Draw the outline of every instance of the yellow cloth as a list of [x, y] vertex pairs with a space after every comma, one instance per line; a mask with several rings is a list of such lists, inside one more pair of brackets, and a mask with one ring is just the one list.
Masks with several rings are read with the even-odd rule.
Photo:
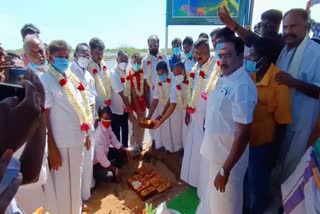
[[280, 70], [273, 64], [271, 64], [266, 73], [260, 82], [256, 82], [256, 73], [253, 73], [251, 76], [255, 83], [256, 83], [258, 95], [258, 102], [255, 109], [251, 131], [250, 145], [254, 146], [258, 146], [273, 142], [275, 133], [276, 124], [289, 124], [292, 122], [291, 107], [291, 95], [288, 87], [284, 85], [279, 85], [275, 80], [276, 75]]

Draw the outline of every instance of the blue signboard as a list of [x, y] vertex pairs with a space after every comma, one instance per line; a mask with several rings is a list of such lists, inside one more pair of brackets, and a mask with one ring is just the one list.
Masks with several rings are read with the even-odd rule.
[[239, 23], [243, 25], [251, 25], [252, 16], [253, 8], [253, 0], [167, 0], [167, 26], [170, 25], [222, 25], [217, 15], [219, 6], [221, 9], [224, 5], [228, 10], [233, 18]]

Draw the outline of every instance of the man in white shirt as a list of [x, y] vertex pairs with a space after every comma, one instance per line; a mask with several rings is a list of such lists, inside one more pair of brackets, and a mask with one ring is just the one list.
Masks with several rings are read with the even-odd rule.
[[[186, 96], [193, 97], [191, 102], [188, 101], [188, 112], [185, 118], [185, 122], [188, 127], [188, 133], [184, 147], [184, 153], [181, 172], [181, 179], [188, 183], [190, 185], [194, 187], [199, 187], [198, 191], [204, 187], [199, 181], [202, 179], [199, 176], [201, 170], [208, 171], [207, 169], [202, 169], [200, 162], [201, 161], [200, 150], [204, 134], [204, 124], [206, 112], [206, 101], [200, 96], [205, 90], [209, 81], [209, 78], [213, 70], [215, 63], [213, 56], [210, 56], [210, 50], [208, 40], [203, 38], [201, 38], [194, 43], [197, 61], [196, 68], [190, 72], [189, 77], [190, 80], [189, 83], [192, 88], [191, 93]], [[199, 192], [198, 195], [202, 195]], [[201, 184], [203, 186], [200, 188]], [[193, 111], [191, 112], [191, 108]]]
[[[126, 70], [128, 65], [128, 53], [123, 51], [118, 51], [117, 64], [111, 69], [110, 74], [110, 81], [112, 89], [112, 99], [111, 97], [112, 102], [111, 106], [112, 116], [111, 126], [113, 131], [117, 138], [122, 144], [126, 149], [128, 146], [128, 113], [132, 111], [129, 102], [127, 98], [127, 93], [130, 93], [130, 89], [126, 90], [127, 72]], [[121, 137], [119, 136], [121, 132]]]
[[[46, 144], [45, 151], [43, 156], [42, 165], [38, 182], [31, 184], [23, 186], [19, 189], [16, 198], [17, 202], [24, 212], [31, 213], [41, 206], [45, 209], [43, 210], [52, 213], [58, 212], [56, 210], [56, 202], [54, 194], [53, 185], [49, 170], [49, 167], [47, 161], [48, 153], [47, 142]], [[38, 37], [33, 35], [34, 36], [26, 36], [24, 43], [24, 51], [27, 58], [29, 62], [28, 67], [33, 70], [39, 78], [46, 70], [45, 56], [45, 51], [44, 46], [42, 42]], [[24, 147], [22, 147], [15, 155], [21, 154]], [[29, 200], [31, 196], [34, 200]]]
[[[91, 54], [91, 59], [89, 63], [88, 69], [89, 73], [94, 77], [97, 94], [96, 99], [96, 111], [101, 105], [106, 105], [110, 106], [111, 104], [111, 87], [109, 81], [109, 73], [110, 73], [105, 63], [104, 64], [103, 56], [105, 48], [105, 44], [104, 43], [101, 39], [97, 38], [92, 38], [89, 43]], [[110, 97], [109, 97], [105, 95], [110, 94]]]
[[[145, 83], [147, 85], [145, 93], [150, 95], [149, 96], [149, 100], [147, 100], [147, 106], [149, 109], [154, 96], [154, 85], [157, 84], [158, 75], [156, 69], [157, 64], [161, 61], [165, 61], [167, 64], [168, 68], [170, 68], [168, 60], [168, 57], [164, 54], [159, 53], [159, 38], [155, 35], [151, 35], [148, 39], [148, 46], [149, 50], [148, 54], [144, 58], [142, 64], [142, 68], [144, 73]], [[159, 130], [150, 130], [150, 134], [153, 141], [154, 143], [156, 139], [160, 139], [160, 135]], [[154, 117], [151, 119], [155, 119], [155, 117], [161, 113], [156, 109], [153, 115]], [[158, 148], [162, 147], [164, 145], [154, 145]]]
[[243, 181], [248, 162], [248, 150], [246, 149], [250, 135], [250, 125], [253, 119], [253, 114], [257, 100], [257, 92], [256, 87], [243, 66], [243, 61], [244, 43], [238, 38], [234, 38], [229, 40], [225, 40], [220, 50], [219, 54], [221, 65], [221, 71], [222, 75], [217, 82], [216, 87], [211, 93], [207, 102], [207, 109], [205, 125], [205, 135], [201, 149], [201, 155], [205, 157], [208, 161], [210, 182], [207, 191], [198, 208], [197, 213], [209, 213], [214, 214], [222, 212], [225, 214], [241, 213], [243, 204]]
[[59, 40], [50, 42], [49, 49], [49, 59], [50, 63], [48, 71], [40, 77], [45, 88], [46, 96], [46, 100], [45, 105], [47, 117], [48, 139], [48, 158], [50, 167], [52, 171], [52, 175], [57, 203], [58, 213], [64, 213], [77, 214], [81, 213], [82, 204], [81, 197], [81, 178], [83, 155], [83, 150], [84, 144], [88, 144], [85, 140], [85, 135], [88, 135], [90, 127], [89, 121], [82, 119], [88, 116], [84, 116], [81, 110], [83, 108], [90, 109], [89, 104], [86, 104], [82, 94], [86, 92], [81, 83], [76, 80], [77, 78], [69, 69], [69, 60], [70, 46], [64, 41]]
[[[70, 69], [78, 78], [85, 87], [88, 93], [89, 103], [91, 107], [92, 116], [94, 119], [95, 111], [95, 99], [97, 95], [95, 87], [95, 83], [93, 78], [87, 69], [90, 59], [90, 50], [88, 44], [84, 43], [81, 43], [76, 46], [74, 57], [76, 58], [72, 61]], [[82, 180], [82, 201], [86, 201], [90, 198], [91, 194], [91, 189], [94, 185], [93, 178], [93, 167], [94, 145], [94, 139], [93, 134], [94, 128], [93, 125], [89, 132], [89, 136], [86, 136], [87, 140], [89, 140], [91, 145], [89, 149], [87, 148], [84, 149], [83, 167]], [[88, 210], [87, 206], [84, 202], [83, 207], [83, 211]]]
[[185, 67], [187, 73], [190, 73], [194, 66], [196, 62], [193, 57], [193, 39], [191, 37], [187, 36], [182, 42], [183, 48], [184, 53], [182, 57], [182, 61]]

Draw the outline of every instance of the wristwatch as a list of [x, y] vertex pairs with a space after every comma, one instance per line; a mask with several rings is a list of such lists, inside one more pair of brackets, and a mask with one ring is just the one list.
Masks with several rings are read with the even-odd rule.
[[226, 172], [222, 166], [219, 171], [219, 173], [222, 177], [229, 176], [229, 173]]

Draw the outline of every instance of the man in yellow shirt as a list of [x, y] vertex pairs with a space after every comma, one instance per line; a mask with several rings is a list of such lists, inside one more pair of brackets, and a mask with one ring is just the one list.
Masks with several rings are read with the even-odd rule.
[[268, 201], [268, 195], [270, 187], [270, 177], [273, 166], [277, 159], [280, 144], [284, 136], [286, 125], [292, 123], [290, 93], [289, 88], [285, 85], [280, 85], [276, 82], [275, 77], [280, 70], [272, 63], [273, 48], [277, 48], [274, 40], [261, 38], [255, 41], [251, 47], [250, 52], [245, 61], [245, 66], [247, 70], [256, 84], [258, 95], [258, 102], [255, 108], [251, 130], [249, 157], [249, 164], [245, 180], [244, 213], [263, 213], [266, 208]]

